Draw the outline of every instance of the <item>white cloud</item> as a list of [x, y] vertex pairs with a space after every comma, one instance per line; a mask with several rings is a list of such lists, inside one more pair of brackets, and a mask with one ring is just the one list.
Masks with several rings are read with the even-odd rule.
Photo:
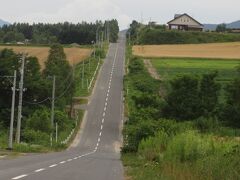
[[0, 0], [1, 4], [0, 9], [0, 18], [6, 20], [13, 22], [17, 21], [20, 22], [57, 22], [70, 21], [74, 23], [84, 21], [93, 22], [97, 20], [103, 20], [115, 18], [118, 19], [121, 28], [127, 28], [132, 19], [141, 20], [141, 12], [145, 22], [151, 19], [160, 23], [166, 23], [172, 18], [175, 13], [188, 13], [203, 23], [217, 23], [234, 21], [240, 19], [239, 9], [240, 5], [240, 0], [234, 0], [223, 1], [215, 0], [203, 0], [199, 1], [187, 0], [38, 0], [40, 1], [32, 0]]
[[[46, 9], [41, 9], [42, 5], [40, 4], [39, 10], [33, 11], [25, 11], [17, 16], [16, 15], [11, 18], [7, 18], [12, 21], [25, 22], [31, 22], [29, 23], [38, 22], [61, 22], [68, 21], [76, 23], [81, 21], [94, 22], [97, 20], [106, 20], [114, 18], [119, 20], [120, 27], [125, 28], [131, 22], [131, 18], [126, 14], [121, 11], [120, 7], [116, 5], [113, 1], [109, 0], [71, 0], [67, 2], [61, 7], [55, 8], [55, 11], [49, 11], [49, 7]], [[44, 1], [46, 0], [41, 0]]]

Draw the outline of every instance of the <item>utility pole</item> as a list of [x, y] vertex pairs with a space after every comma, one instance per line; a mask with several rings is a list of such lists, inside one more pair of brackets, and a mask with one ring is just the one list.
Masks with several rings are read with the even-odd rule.
[[129, 45], [131, 45], [131, 33], [129, 31]]
[[53, 128], [54, 124], [54, 117], [55, 113], [54, 115], [55, 103], [55, 92], [56, 86], [55, 88], [56, 84], [56, 77], [54, 74], [53, 78], [53, 82], [52, 93], [52, 99], [51, 114], [51, 124]]
[[82, 89], [84, 86], [84, 62], [83, 60], [83, 64], [82, 77]]
[[96, 58], [96, 43], [94, 41], [94, 58]]
[[58, 141], [58, 123], [56, 121], [56, 132], [55, 133], [56, 137], [55, 138], [57, 144]]
[[21, 59], [23, 61], [21, 61], [22, 63], [20, 71], [21, 79], [20, 77], [19, 88], [19, 98], [18, 113], [17, 128], [16, 137], [16, 141], [19, 145], [20, 141], [21, 131], [21, 127], [22, 111], [22, 105], [23, 93], [24, 75], [25, 60], [25, 56], [24, 53]]
[[8, 149], [11, 150], [13, 149], [13, 132], [14, 116], [15, 104], [15, 100], [16, 84], [16, 79], [17, 75], [16, 74], [16, 69], [14, 72], [14, 78], [12, 90], [12, 100], [11, 115], [10, 127], [9, 140]]
[[101, 50], [103, 47], [104, 36], [104, 32], [102, 30], [102, 34], [101, 45]]
[[99, 46], [99, 31], [98, 33], [100, 26], [99, 24], [96, 31], [96, 42], [98, 48]]
[[[52, 130], [54, 127], [54, 118], [55, 112], [54, 114], [55, 106], [55, 91], [56, 81], [56, 77], [54, 74], [53, 79], [52, 94], [52, 98], [51, 113], [51, 124]], [[54, 133], [51, 132], [51, 138], [50, 136], [51, 140], [51, 146], [52, 144], [53, 135], [52, 134]]]
[[109, 44], [110, 42], [110, 30], [109, 23], [108, 21], [107, 33], [108, 35], [107, 36], [108, 40], [107, 40]]

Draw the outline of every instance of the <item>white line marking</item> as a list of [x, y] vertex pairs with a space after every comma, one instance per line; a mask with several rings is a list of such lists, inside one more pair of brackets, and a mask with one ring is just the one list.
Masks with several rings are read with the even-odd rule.
[[106, 111], [106, 105], [104, 108], [104, 111]]
[[[107, 97], [109, 96], [109, 93], [107, 93]], [[108, 99], [106, 97], [106, 101], [108, 101]]]
[[66, 160], [69, 162], [73, 160], [71, 159]]
[[99, 135], [101, 138], [102, 134], [102, 130]]
[[99, 144], [98, 142], [96, 146], [97, 146], [98, 148]]
[[103, 124], [105, 120], [105, 119], [103, 117], [102, 122]]
[[25, 174], [12, 178], [14, 180], [20, 179], [25, 177], [29, 175], [26, 174]]
[[109, 103], [105, 102], [105, 106], [109, 105], [107, 104]]
[[103, 116], [104, 118], [106, 114], [106, 113], [104, 111]]
[[74, 160], [78, 159], [78, 157], [75, 157]]
[[102, 139], [98, 138], [98, 142], [102, 141], [100, 140]]
[[101, 131], [103, 129], [103, 125], [101, 125]]
[[50, 165], [49, 168], [56, 167], [58, 165], [56, 164], [52, 164], [54, 165]]
[[59, 163], [62, 164], [66, 163], [66, 161], [62, 161], [62, 162]]
[[41, 169], [36, 170], [33, 172], [40, 172], [46, 170], [43, 168]]
[[106, 101], [108, 101], [108, 97], [107, 96]]

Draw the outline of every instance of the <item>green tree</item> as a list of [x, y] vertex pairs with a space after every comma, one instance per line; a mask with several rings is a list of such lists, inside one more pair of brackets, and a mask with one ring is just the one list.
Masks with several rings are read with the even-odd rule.
[[[45, 64], [45, 68], [43, 72], [45, 77], [47, 78], [51, 77], [56, 76], [56, 97], [60, 96], [57, 104], [60, 105], [65, 106], [66, 102], [66, 100], [70, 98], [70, 92], [74, 90], [74, 86], [72, 70], [71, 67], [66, 59], [66, 55], [65, 55], [63, 47], [59, 44], [55, 44], [51, 46], [51, 47], [48, 58]], [[52, 86], [51, 84], [50, 87]]]
[[[240, 128], [240, 78], [238, 77], [231, 83], [226, 87], [226, 91], [227, 101], [224, 108], [223, 112], [221, 115], [221, 119], [229, 125], [231, 126]], [[239, 70], [238, 69], [240, 75], [240, 68]]]
[[226, 32], [227, 28], [226, 24], [222, 23], [224, 24], [219, 24], [216, 29], [217, 32]]
[[[9, 125], [10, 114], [11, 100], [12, 93], [11, 89], [12, 85], [10, 79], [0, 77], [0, 124], [4, 125], [2, 126], [4, 127], [8, 127]], [[19, 69], [19, 66], [17, 56], [13, 51], [8, 49], [3, 49], [5, 50], [0, 51], [0, 76], [12, 76], [14, 71]]]
[[32, 116], [31, 116], [27, 119], [26, 128], [29, 129], [37, 131], [39, 131], [47, 133], [51, 133], [52, 128], [51, 127], [50, 113], [48, 109], [44, 108], [35, 111]]
[[169, 118], [173, 118], [179, 120], [191, 120], [196, 118], [199, 117], [200, 112], [199, 111], [200, 105], [199, 101], [200, 102], [198, 90], [198, 82], [199, 82], [197, 78], [189, 76], [183, 76], [171, 82], [171, 90], [169, 94], [167, 95], [166, 102], [167, 103], [163, 111], [164, 115], [168, 117]]
[[219, 102], [219, 92], [221, 88], [220, 84], [216, 82], [216, 78], [218, 74], [217, 72], [211, 72], [213, 73], [205, 74], [203, 75], [200, 84], [200, 95], [202, 114], [205, 116], [211, 116], [215, 111]]

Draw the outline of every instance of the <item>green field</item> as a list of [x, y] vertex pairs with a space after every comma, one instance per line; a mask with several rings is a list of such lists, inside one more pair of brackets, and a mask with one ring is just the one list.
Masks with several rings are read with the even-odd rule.
[[217, 70], [219, 74], [217, 80], [223, 82], [228, 82], [238, 75], [237, 74], [236, 70], [237, 68], [240, 64], [240, 60], [218, 59], [204, 59], [184, 58], [160, 58], [156, 59], [152, 59], [151, 61], [154, 67], [156, 68], [162, 79], [166, 80], [170, 80], [179, 76], [187, 75], [191, 74], [195, 75], [199, 75], [213, 71]]

